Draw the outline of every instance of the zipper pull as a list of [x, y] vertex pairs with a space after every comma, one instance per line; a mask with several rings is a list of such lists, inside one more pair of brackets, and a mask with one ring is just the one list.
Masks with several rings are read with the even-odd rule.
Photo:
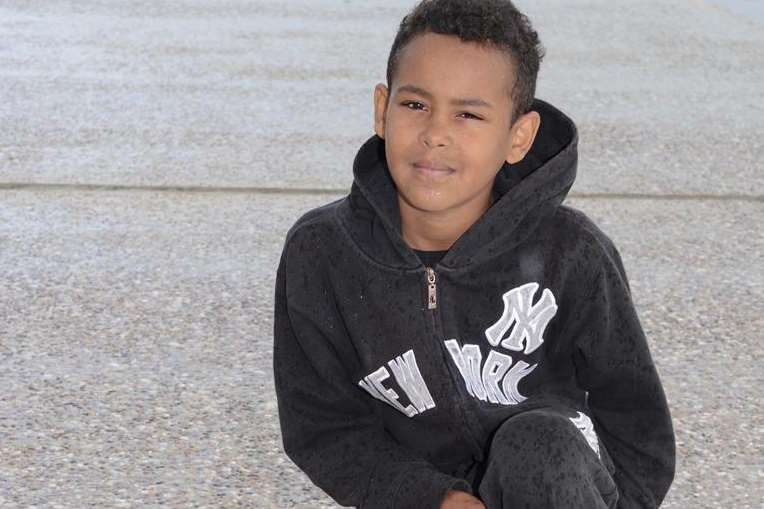
[[434, 309], [437, 307], [436, 286], [436, 280], [435, 271], [430, 267], [426, 267], [427, 274], [428, 292], [428, 309]]

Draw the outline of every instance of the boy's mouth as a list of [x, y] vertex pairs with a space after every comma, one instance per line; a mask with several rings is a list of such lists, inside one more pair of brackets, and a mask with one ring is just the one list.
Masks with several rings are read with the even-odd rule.
[[435, 178], [442, 178], [447, 176], [454, 172], [455, 170], [447, 166], [437, 162], [428, 160], [421, 160], [414, 163], [413, 165], [417, 172], [423, 175]]

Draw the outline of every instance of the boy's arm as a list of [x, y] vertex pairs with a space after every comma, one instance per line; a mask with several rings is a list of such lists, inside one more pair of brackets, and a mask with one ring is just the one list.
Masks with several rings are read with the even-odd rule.
[[369, 398], [351, 381], [346, 368], [329, 341], [314, 321], [305, 313], [287, 304], [284, 260], [283, 256], [277, 272], [274, 324], [274, 373], [280, 423], [285, 452], [308, 476], [313, 482], [342, 506], [356, 506], [363, 509], [393, 508], [400, 509], [438, 509], [450, 488], [471, 492], [469, 482], [441, 473], [425, 460], [399, 444], [386, 431], [372, 410]]
[[616, 468], [615, 481], [619, 489], [618, 508], [657, 508], [665, 496], [673, 479], [675, 464], [675, 440], [667, 401], [631, 298], [628, 280], [619, 254], [613, 243], [606, 239], [605, 247], [608, 254], [590, 290], [581, 303], [586, 308], [574, 329], [578, 331], [574, 356], [578, 380], [581, 386], [589, 392], [588, 404], [595, 417], [597, 433], [610, 453]]

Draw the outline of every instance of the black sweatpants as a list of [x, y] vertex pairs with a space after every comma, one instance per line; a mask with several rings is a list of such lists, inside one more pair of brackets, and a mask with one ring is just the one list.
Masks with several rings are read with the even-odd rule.
[[506, 420], [499, 428], [492, 439], [486, 461], [474, 464], [466, 476], [472, 484], [475, 493], [489, 509], [595, 509], [615, 508], [618, 497], [618, 491], [612, 477], [614, 470], [612, 461], [596, 435], [591, 421], [587, 415], [573, 410], [557, 408], [539, 408], [518, 414]]

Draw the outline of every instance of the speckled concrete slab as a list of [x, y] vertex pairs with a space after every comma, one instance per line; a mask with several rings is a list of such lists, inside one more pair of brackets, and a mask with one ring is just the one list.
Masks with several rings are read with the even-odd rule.
[[[360, 143], [372, 134], [372, 87], [384, 79], [386, 59], [397, 24], [414, 1], [354, 2], [340, 0], [246, 1], [177, 0], [162, 2], [81, 1], [71, 5], [7, 0], [0, 7], [0, 77], [4, 90], [0, 108], [0, 182], [38, 182], [148, 185], [309, 187], [345, 189], [351, 185], [349, 166]], [[538, 95], [565, 110], [580, 125], [582, 169], [576, 192], [762, 194], [764, 188], [762, 133], [764, 129], [764, 26], [702, 0], [672, 2], [635, 0], [574, 2], [559, 0], [517, 1], [535, 23], [548, 52], [539, 78]]]
[[[290, 463], [281, 449], [271, 367], [273, 284], [285, 232], [302, 212], [340, 196], [205, 193], [0, 191], [0, 480], [0, 507], [168, 507], [337, 508]], [[756, 508], [763, 496], [760, 464], [764, 423], [759, 407], [763, 383], [761, 342], [764, 269], [761, 262], [764, 241], [758, 232], [764, 204], [746, 201], [575, 199], [569, 203], [585, 211], [614, 240], [622, 254], [636, 304], [672, 408], [679, 449], [678, 474], [664, 508]]]

